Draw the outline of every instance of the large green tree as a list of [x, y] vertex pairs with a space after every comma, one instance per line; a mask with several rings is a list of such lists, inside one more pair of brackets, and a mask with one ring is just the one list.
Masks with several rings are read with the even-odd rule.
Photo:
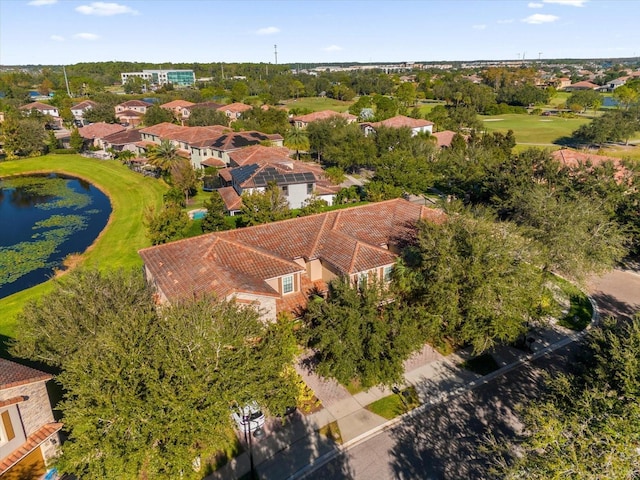
[[264, 191], [244, 192], [242, 195], [242, 205], [241, 212], [243, 219], [243, 223], [247, 225], [256, 225], [281, 220], [287, 218], [290, 212], [288, 201], [278, 186], [274, 183], [270, 183]]
[[524, 408], [525, 437], [516, 444], [503, 445], [505, 455], [501, 455], [495, 473], [495, 478], [520, 479], [540, 479], [561, 478], [586, 480], [609, 479], [630, 479], [638, 477], [638, 439], [640, 435], [640, 369], [638, 363], [640, 356], [640, 315], [627, 324], [610, 319], [589, 334], [585, 357], [576, 361], [582, 372], [575, 376], [564, 374], [555, 377], [549, 384], [549, 390], [543, 398], [535, 400]]
[[172, 112], [169, 109], [163, 108], [157, 105], [153, 105], [148, 108], [143, 116], [142, 120], [145, 126], [151, 126], [166, 122], [170, 123], [174, 121], [174, 117]]
[[225, 220], [224, 209], [224, 203], [220, 195], [217, 191], [213, 191], [209, 199], [205, 201], [203, 205], [207, 211], [202, 220], [201, 226], [203, 233], [225, 230], [229, 229], [229, 228]]
[[9, 158], [29, 156], [34, 156], [42, 154], [46, 147], [47, 136], [44, 124], [40, 119], [32, 118], [9, 118], [2, 124], [1, 137], [3, 145], [3, 149]]
[[182, 207], [176, 203], [170, 201], [163, 204], [163, 206], [157, 211], [153, 209], [146, 209], [144, 216], [144, 223], [147, 229], [147, 235], [153, 245], [157, 245], [184, 238], [187, 234], [189, 223], [189, 217]]
[[228, 126], [229, 120], [225, 113], [208, 107], [196, 107], [192, 109], [189, 117], [186, 123], [189, 126], [208, 126], [215, 125]]
[[264, 324], [255, 310], [208, 298], [182, 302], [156, 309], [152, 295], [139, 272], [116, 272], [76, 271], [61, 280], [50, 294], [26, 306], [20, 318], [21, 330], [14, 352], [58, 366], [61, 372], [55, 379], [64, 387], [64, 398], [59, 406], [69, 438], [62, 446], [62, 455], [57, 463], [59, 471], [87, 479], [202, 478], [202, 473], [194, 472], [194, 460], [200, 458], [203, 464], [218, 451], [228, 448], [235, 439], [229, 408], [255, 399], [267, 412], [281, 413], [295, 401], [295, 389], [289, 372], [296, 348], [291, 329], [283, 323]]
[[300, 160], [300, 150], [308, 151], [310, 147], [309, 137], [305, 131], [301, 129], [293, 127], [289, 130], [285, 136], [284, 143], [285, 146], [296, 151], [297, 160]]
[[163, 139], [160, 144], [150, 147], [147, 153], [147, 157], [150, 164], [160, 169], [163, 173], [167, 174], [172, 171], [173, 166], [184, 160], [184, 157], [180, 156], [178, 149], [169, 139]]

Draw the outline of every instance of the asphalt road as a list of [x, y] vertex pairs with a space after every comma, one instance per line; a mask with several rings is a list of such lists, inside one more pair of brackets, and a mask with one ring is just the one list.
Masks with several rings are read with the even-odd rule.
[[[518, 415], [518, 405], [538, 395], [543, 387], [544, 372], [550, 375], [570, 368], [572, 355], [580, 348], [578, 344], [571, 344], [462, 395], [457, 399], [446, 404], [436, 406], [385, 431], [366, 440], [309, 474], [305, 478], [322, 480], [351, 478], [357, 480], [414, 479], [477, 479], [486, 478], [491, 467], [496, 461], [496, 455], [486, 448], [492, 439], [514, 438], [520, 434], [522, 427]], [[597, 303], [603, 316], [613, 315], [618, 317], [629, 316], [640, 310], [640, 274], [617, 270], [590, 280], [588, 290]]]

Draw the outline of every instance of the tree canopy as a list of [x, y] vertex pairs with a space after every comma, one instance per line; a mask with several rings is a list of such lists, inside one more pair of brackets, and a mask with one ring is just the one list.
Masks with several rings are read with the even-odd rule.
[[20, 316], [21, 332], [14, 349], [15, 353], [58, 366], [61, 372], [56, 378], [65, 391], [60, 408], [70, 438], [62, 447], [62, 455], [57, 463], [59, 471], [90, 479], [201, 478], [203, 474], [193, 471], [194, 460], [199, 457], [203, 463], [235, 440], [229, 407], [255, 400], [267, 411], [279, 414], [295, 402], [295, 384], [289, 372], [295, 350], [291, 329], [283, 323], [264, 324], [255, 310], [208, 298], [180, 302], [157, 310], [151, 293], [139, 272], [120, 272], [74, 271], [56, 284], [53, 292], [28, 305]]

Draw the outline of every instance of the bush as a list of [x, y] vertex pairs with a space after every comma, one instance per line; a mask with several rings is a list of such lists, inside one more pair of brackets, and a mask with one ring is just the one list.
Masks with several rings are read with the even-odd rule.
[[79, 152], [75, 149], [71, 148], [64, 149], [66, 148], [58, 148], [60, 149], [55, 149], [50, 153], [57, 154], [63, 154], [61, 155], [68, 154], [76, 154]]
[[488, 105], [483, 113], [487, 115], [517, 114], [524, 114], [528, 113], [526, 108], [521, 106], [512, 106], [505, 103], [496, 104]]

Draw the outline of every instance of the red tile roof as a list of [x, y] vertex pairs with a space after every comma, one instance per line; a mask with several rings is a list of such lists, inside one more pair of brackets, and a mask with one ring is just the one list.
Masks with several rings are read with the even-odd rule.
[[177, 99], [160, 105], [160, 107], [167, 109], [174, 109], [187, 107], [195, 105], [193, 102], [190, 102], [185, 100]]
[[566, 148], [565, 148], [552, 152], [552, 157], [563, 165], [570, 168], [577, 168], [581, 166], [589, 166], [587, 165], [598, 166], [610, 161], [616, 170], [614, 177], [619, 183], [627, 175], [627, 169], [622, 164], [619, 158], [603, 156], [589, 153], [584, 153]]
[[13, 397], [5, 400], [1, 400], [0, 403], [0, 408], [2, 408], [16, 404], [26, 401], [29, 398], [26, 396], [16, 396], [18, 397]]
[[226, 167], [226, 163], [223, 160], [211, 157], [210, 157], [201, 162], [201, 165], [205, 166], [214, 167]]
[[238, 195], [234, 187], [228, 186], [230, 187], [224, 187], [217, 189], [225, 205], [226, 211], [234, 211], [242, 209], [242, 196]]
[[194, 127], [182, 126], [167, 122], [164, 122], [159, 124], [141, 129], [141, 133], [157, 136], [161, 139], [166, 139], [184, 142], [197, 147], [212, 141], [231, 131], [229, 128], [217, 125], [213, 126], [204, 126]]
[[118, 124], [110, 124], [103, 122], [98, 122], [79, 128], [78, 131], [83, 138], [88, 139], [93, 139], [98, 138], [100, 139], [112, 134], [125, 131], [125, 128]]
[[52, 378], [50, 374], [22, 365], [12, 361], [0, 358], [0, 390], [3, 390], [31, 383], [46, 381]]
[[228, 111], [235, 113], [241, 113], [252, 109], [253, 107], [250, 105], [245, 104], [237, 102], [219, 107], [218, 110], [225, 112]]
[[20, 110], [34, 110], [32, 109], [41, 110], [57, 110], [57, 107], [39, 102], [33, 102], [19, 107]]
[[115, 113], [115, 117], [119, 119], [123, 117], [128, 118], [139, 118], [143, 116], [144, 114], [140, 112], [128, 109], [118, 112]]
[[222, 107], [224, 107], [224, 105], [218, 103], [212, 102], [201, 102], [185, 107], [186, 109], [191, 111], [196, 108], [205, 108], [216, 109], [216, 110]]
[[130, 100], [119, 104], [117, 106], [128, 108], [135, 107], [149, 107], [153, 105], [152, 103], [146, 102], [139, 100]]
[[330, 110], [325, 110], [295, 117], [292, 119], [295, 121], [306, 123], [332, 118], [336, 116], [342, 117], [350, 121], [355, 121], [357, 118], [357, 116], [347, 113], [342, 113]]
[[289, 161], [290, 151], [284, 147], [269, 147], [258, 144], [243, 148], [239, 150], [229, 153], [229, 158], [234, 166], [241, 166], [255, 163], [260, 164]]
[[71, 110], [85, 110], [97, 106], [97, 103], [90, 100], [85, 100], [71, 107]]
[[454, 136], [455, 136], [456, 132], [446, 130], [444, 131], [431, 133], [436, 138], [437, 146], [441, 148], [444, 147], [450, 147]]
[[373, 123], [369, 123], [372, 127], [377, 128], [381, 126], [389, 128], [398, 128], [407, 127], [412, 129], [417, 128], [434, 125], [434, 123], [430, 121], [421, 119], [416, 119], [401, 115], [399, 115], [382, 121]]
[[412, 232], [412, 226], [419, 219], [443, 221], [444, 212], [397, 199], [384, 202], [334, 211], [252, 227], [203, 235], [141, 250], [139, 253], [158, 287], [169, 301], [204, 293], [212, 293], [220, 297], [246, 292], [279, 298], [281, 296], [264, 280], [299, 272], [305, 275], [306, 269], [294, 261], [301, 258], [307, 261], [319, 259], [343, 274], [351, 274], [394, 263], [396, 256], [387, 248]]
[[119, 145], [134, 144], [141, 141], [141, 134], [139, 129], [130, 129], [121, 131], [102, 137], [103, 140], [113, 145]]
[[30, 453], [37, 448], [49, 438], [61, 429], [63, 425], [62, 423], [50, 423], [43, 426], [38, 430], [29, 436], [21, 446], [12, 452], [0, 462], [0, 477], [19, 462]]
[[593, 90], [600, 88], [600, 86], [591, 82], [587, 81], [579, 81], [581, 82], [574, 83], [564, 88], [574, 88], [591, 89], [595, 89]]

